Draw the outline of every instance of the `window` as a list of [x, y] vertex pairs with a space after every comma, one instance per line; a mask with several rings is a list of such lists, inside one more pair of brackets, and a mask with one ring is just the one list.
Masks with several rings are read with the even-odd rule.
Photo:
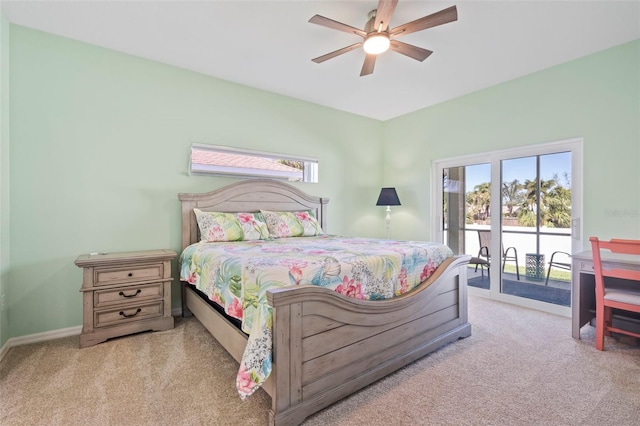
[[192, 144], [189, 165], [189, 173], [197, 175], [233, 175], [241, 177], [267, 178], [290, 181], [305, 182], [318, 182], [318, 163], [317, 159], [273, 153], [239, 149], [221, 146], [198, 144]]

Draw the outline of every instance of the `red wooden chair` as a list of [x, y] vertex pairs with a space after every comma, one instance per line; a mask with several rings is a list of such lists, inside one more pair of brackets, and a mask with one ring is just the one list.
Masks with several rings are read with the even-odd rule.
[[[634, 255], [640, 255], [640, 240], [633, 240], [613, 239], [609, 241], [601, 241], [596, 237], [590, 237], [592, 248], [595, 273], [596, 291], [596, 349], [604, 351], [604, 335], [610, 336], [612, 332], [624, 334], [640, 338], [640, 334], [613, 327], [612, 322], [612, 308], [640, 313], [640, 270], [616, 268], [612, 269], [603, 269], [601, 259], [601, 250], [608, 250], [612, 253]], [[613, 285], [605, 281], [605, 277], [619, 278], [633, 281], [624, 286]]]

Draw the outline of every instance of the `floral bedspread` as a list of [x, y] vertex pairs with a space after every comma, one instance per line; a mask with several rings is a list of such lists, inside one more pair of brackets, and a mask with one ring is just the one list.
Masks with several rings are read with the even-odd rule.
[[226, 314], [241, 320], [242, 330], [250, 336], [241, 361], [236, 384], [240, 397], [244, 399], [260, 387], [268, 377], [272, 369], [272, 312], [266, 297], [267, 290], [301, 284], [310, 284], [325, 287], [350, 297], [365, 300], [387, 299], [407, 292], [431, 275], [438, 265], [453, 254], [450, 248], [441, 244], [427, 242], [383, 240], [322, 235], [314, 237], [304, 237], [234, 242], [196, 243], [186, 248], [181, 255], [180, 279], [193, 284], [213, 301], [223, 306]]

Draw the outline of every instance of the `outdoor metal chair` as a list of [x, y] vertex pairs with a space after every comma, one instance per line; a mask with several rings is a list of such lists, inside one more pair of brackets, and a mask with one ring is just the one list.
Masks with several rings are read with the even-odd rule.
[[[488, 274], [490, 274], [490, 267], [491, 257], [489, 248], [491, 245], [491, 234], [490, 230], [478, 230], [480, 248], [477, 257], [480, 262], [469, 262], [476, 264], [475, 272], [479, 266], [487, 268]], [[502, 253], [502, 271], [504, 272], [507, 261], [515, 261], [517, 280], [520, 280], [518, 260], [517, 251], [515, 247], [509, 247], [505, 250], [503, 245], [501, 243]], [[510, 251], [513, 251], [513, 255], [509, 255]]]
[[[617, 309], [640, 313], [640, 269], [622, 269], [625, 267], [616, 267], [609, 269], [604, 269], [601, 260], [602, 250], [608, 250], [612, 253], [617, 254], [640, 255], [640, 240], [629, 240], [613, 239], [609, 241], [601, 241], [596, 237], [590, 237], [592, 248], [595, 277], [596, 309], [596, 350], [604, 350], [604, 335], [610, 336], [612, 332], [624, 334], [640, 338], [640, 334], [614, 327], [612, 320], [612, 310]], [[604, 278], [614, 278], [613, 283]]]
[[[571, 271], [571, 265], [570, 261], [566, 261], [570, 258], [570, 254], [563, 251], [556, 251], [552, 253], [550, 260], [548, 268], [545, 283], [547, 287], [552, 267], [553, 268], [557, 268], [565, 270]], [[566, 259], [562, 258], [561, 257], [561, 261], [554, 260], [556, 255], [566, 256]]]
[[489, 270], [490, 262], [485, 259], [484, 259], [477, 257], [472, 257], [469, 262], [469, 264], [474, 264], [476, 265], [475, 270], [476, 273], [479, 266], [481, 269], [481, 276], [484, 277], [484, 268], [487, 268], [487, 273], [490, 280], [490, 268]]

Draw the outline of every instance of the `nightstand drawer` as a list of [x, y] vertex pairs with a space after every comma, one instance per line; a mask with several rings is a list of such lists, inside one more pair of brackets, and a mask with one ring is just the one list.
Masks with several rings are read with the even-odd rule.
[[153, 299], [158, 299], [163, 297], [163, 283], [155, 283], [153, 284], [136, 286], [124, 287], [106, 290], [99, 290], [94, 292], [94, 307], [98, 308], [116, 304], [121, 304], [125, 302], [131, 302], [131, 303]]
[[94, 276], [94, 286], [117, 284], [121, 283], [145, 281], [155, 280], [159, 280], [163, 278], [163, 263], [154, 263], [156, 264], [138, 265], [133, 265], [129, 267], [117, 268], [94, 268]]
[[141, 304], [124, 307], [119, 307], [108, 310], [94, 311], [94, 327], [98, 328], [103, 327], [150, 318], [163, 316], [163, 301], [161, 300], [147, 304]]

